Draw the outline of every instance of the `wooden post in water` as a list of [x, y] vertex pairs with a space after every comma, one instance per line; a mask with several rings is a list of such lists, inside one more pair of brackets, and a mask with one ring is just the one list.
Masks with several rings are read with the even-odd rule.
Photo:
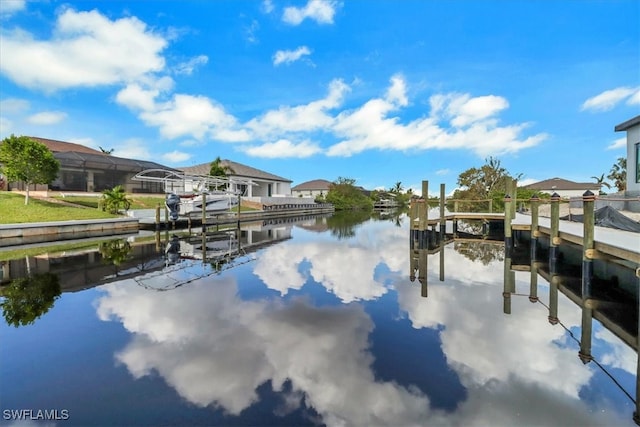
[[593, 275], [593, 268], [594, 234], [595, 220], [594, 215], [595, 201], [596, 195], [588, 190], [583, 195], [583, 252], [582, 275], [582, 291], [583, 295], [591, 295], [591, 291]]
[[454, 212], [458, 212], [458, 200], [455, 200], [454, 203]]
[[552, 195], [550, 200], [551, 204], [551, 212], [550, 225], [551, 225], [549, 249], [549, 268], [550, 272], [554, 273], [557, 271], [558, 251], [558, 245], [560, 244], [559, 233], [559, 207], [560, 197], [555, 191]]
[[445, 184], [441, 182], [440, 187], [440, 239], [443, 240], [446, 232], [445, 208]]
[[531, 243], [530, 256], [533, 266], [533, 262], [537, 259], [538, 242], [539, 232], [538, 228], [539, 226], [539, 204], [540, 200], [536, 193], [530, 198], [531, 210]]
[[241, 214], [241, 194], [238, 194], [238, 198], [237, 215], [237, 226], [238, 230], [240, 228]]
[[489, 205], [488, 211], [489, 213], [493, 213], [493, 199], [491, 198], [489, 199], [489, 203], [488, 207]]
[[536, 303], [539, 299], [537, 293], [538, 282], [537, 281], [538, 276], [537, 267], [535, 260], [531, 258], [530, 269], [530, 283], [529, 302]]
[[439, 262], [439, 280], [444, 283], [445, 277], [445, 261], [444, 248], [445, 244], [444, 239], [440, 241]]
[[580, 348], [578, 355], [581, 361], [586, 364], [593, 360], [593, 357], [591, 353], [592, 343], [592, 314], [593, 308], [590, 300], [583, 296], [583, 300], [581, 324], [581, 331]]
[[[510, 272], [511, 268], [511, 263], [512, 261], [510, 255], [505, 255], [504, 265], [503, 284], [503, 314], [511, 314], [511, 287], [510, 282], [511, 276]], [[504, 215], [507, 215], [506, 211]]]
[[428, 200], [429, 196], [428, 192], [429, 182], [428, 180], [423, 180], [422, 183], [422, 198], [426, 200]]
[[428, 249], [421, 246], [417, 253], [419, 258], [418, 263], [419, 274], [418, 272], [418, 279], [421, 285], [421, 297], [426, 298], [428, 297]]
[[549, 313], [548, 320], [550, 324], [555, 325], [559, 322], [558, 315], [558, 290], [560, 277], [552, 273], [550, 280], [549, 305]]
[[506, 194], [504, 198], [504, 203], [505, 207], [504, 211], [504, 233], [505, 253], [505, 257], [511, 257], [512, 239], [512, 235], [511, 212], [511, 206], [512, 200], [510, 195]]
[[155, 227], [156, 231], [160, 230], [160, 211], [161, 205], [158, 203], [156, 207], [155, 218]]
[[206, 232], [206, 193], [202, 192], [202, 211], [201, 216], [202, 226], [202, 230], [203, 236]]

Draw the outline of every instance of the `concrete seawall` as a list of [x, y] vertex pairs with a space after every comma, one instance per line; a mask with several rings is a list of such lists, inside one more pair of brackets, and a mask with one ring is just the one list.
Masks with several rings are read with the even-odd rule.
[[65, 240], [77, 239], [91, 237], [98, 237], [131, 233], [139, 230], [139, 219], [135, 218], [116, 218], [114, 219], [105, 219], [47, 222], [35, 223], [4, 224], [0, 224], [0, 247]]

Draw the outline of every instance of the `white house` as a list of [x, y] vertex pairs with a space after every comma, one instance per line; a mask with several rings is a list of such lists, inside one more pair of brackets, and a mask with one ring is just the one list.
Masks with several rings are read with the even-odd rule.
[[[228, 167], [227, 176], [232, 179], [249, 180], [256, 185], [240, 186], [244, 188], [231, 188], [231, 190], [239, 190], [243, 192], [242, 205], [259, 208], [268, 205], [297, 204], [313, 204], [315, 199], [305, 197], [301, 198], [292, 196], [291, 191], [291, 180], [240, 163], [225, 159], [220, 162], [222, 167]], [[188, 167], [183, 167], [177, 168], [185, 173], [197, 175], [209, 175], [211, 162]]]
[[[236, 162], [224, 158], [220, 163], [222, 167], [228, 168], [227, 176], [230, 178], [237, 178], [245, 180], [249, 179], [257, 185], [247, 187], [243, 194], [247, 197], [284, 197], [291, 196], [291, 180]], [[211, 163], [209, 162], [193, 166], [177, 168], [186, 173], [198, 175], [208, 175], [210, 171]]]
[[627, 195], [640, 195], [640, 115], [635, 117], [618, 125], [614, 128], [616, 132], [626, 131], [627, 135], [627, 151], [626, 155], [627, 161], [627, 193], [635, 193]]
[[583, 194], [588, 190], [598, 195], [601, 185], [596, 183], [579, 183], [556, 177], [553, 178], [527, 185], [522, 188], [536, 190], [537, 192], [550, 194], [557, 193], [562, 198], [582, 197]]
[[302, 183], [295, 186], [291, 189], [293, 196], [298, 197], [310, 197], [314, 198], [318, 196], [326, 196], [328, 192], [331, 182], [323, 179], [318, 179], [314, 180], [308, 181]]
[[634, 201], [630, 199], [640, 199], [640, 115], [637, 116], [618, 125], [613, 129], [617, 132], [627, 131], [627, 150], [626, 154], [627, 164], [627, 181], [626, 185], [625, 198], [629, 199], [625, 204], [625, 209], [636, 212], [640, 212], [640, 201]]

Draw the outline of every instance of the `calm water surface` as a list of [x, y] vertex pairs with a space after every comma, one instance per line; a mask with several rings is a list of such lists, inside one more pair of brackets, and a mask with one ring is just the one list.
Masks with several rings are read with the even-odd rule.
[[[165, 234], [146, 243], [115, 240], [87, 250], [18, 259], [1, 263], [4, 282], [28, 276], [34, 277], [29, 289], [39, 288], [40, 295], [3, 298], [4, 320], [0, 320], [0, 424], [16, 424], [16, 410], [33, 425], [390, 425], [512, 426], [517, 425], [634, 425], [637, 353], [597, 320], [592, 320], [591, 351], [595, 361], [584, 365], [578, 356], [582, 325], [582, 308], [561, 292], [557, 299], [558, 325], [549, 323], [550, 283], [538, 276], [538, 303], [529, 302], [531, 279], [529, 271], [505, 272], [504, 246], [480, 242], [453, 242], [438, 250], [410, 251], [408, 220], [404, 216], [388, 219], [338, 216], [333, 218], [309, 218], [295, 222], [245, 225], [241, 233], [220, 233], [208, 239], [204, 262], [201, 237], [174, 239]], [[503, 297], [506, 275], [515, 276], [515, 291], [507, 303]], [[57, 410], [54, 421], [38, 420], [38, 410]], [[62, 292], [50, 306], [58, 283]]]

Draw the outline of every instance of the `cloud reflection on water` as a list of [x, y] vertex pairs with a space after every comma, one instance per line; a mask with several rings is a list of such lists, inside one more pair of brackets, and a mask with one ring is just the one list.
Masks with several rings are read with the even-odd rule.
[[[419, 298], [420, 290], [402, 272], [408, 268], [407, 230], [368, 222], [352, 240], [287, 241], [261, 251], [253, 271], [265, 286], [283, 293], [302, 288], [310, 277], [346, 303], [337, 307], [314, 307], [307, 298], [242, 300], [238, 295], [237, 278], [229, 275], [210, 277], [171, 292], [152, 292], [126, 282], [104, 286], [105, 296], [98, 301], [98, 314], [102, 320], [117, 319], [134, 335], [132, 341], [115, 356], [137, 379], [155, 370], [186, 399], [200, 406], [214, 405], [235, 416], [257, 401], [257, 387], [269, 381], [277, 392], [290, 380], [293, 392], [284, 397], [290, 406], [301, 405], [300, 396], [321, 415], [324, 423], [334, 425], [557, 425], [559, 420], [566, 425], [612, 425], [629, 424], [611, 412], [592, 413], [578, 395], [594, 374], [578, 362], [575, 348], [561, 344], [565, 338], [564, 329], [547, 324], [543, 306], [529, 303], [526, 298], [513, 298], [513, 314], [506, 320], [501, 305], [503, 262], [473, 263], [450, 247], [446, 247], [446, 280], [437, 282], [438, 259], [429, 258], [429, 299]], [[414, 328], [440, 328], [441, 349], [467, 391], [467, 399], [449, 414], [431, 409], [428, 396], [413, 386], [375, 380], [369, 338], [374, 325], [361, 302], [375, 300], [391, 290], [397, 291], [400, 313], [405, 313]], [[580, 314], [568, 299], [560, 298], [560, 310], [565, 327], [580, 326]], [[386, 285], [375, 278], [374, 269], [385, 264], [392, 273], [393, 285]], [[518, 274], [517, 287], [528, 289], [528, 280]], [[540, 283], [540, 297], [549, 292], [547, 284]], [[309, 262], [309, 272], [300, 272], [302, 262]]]

